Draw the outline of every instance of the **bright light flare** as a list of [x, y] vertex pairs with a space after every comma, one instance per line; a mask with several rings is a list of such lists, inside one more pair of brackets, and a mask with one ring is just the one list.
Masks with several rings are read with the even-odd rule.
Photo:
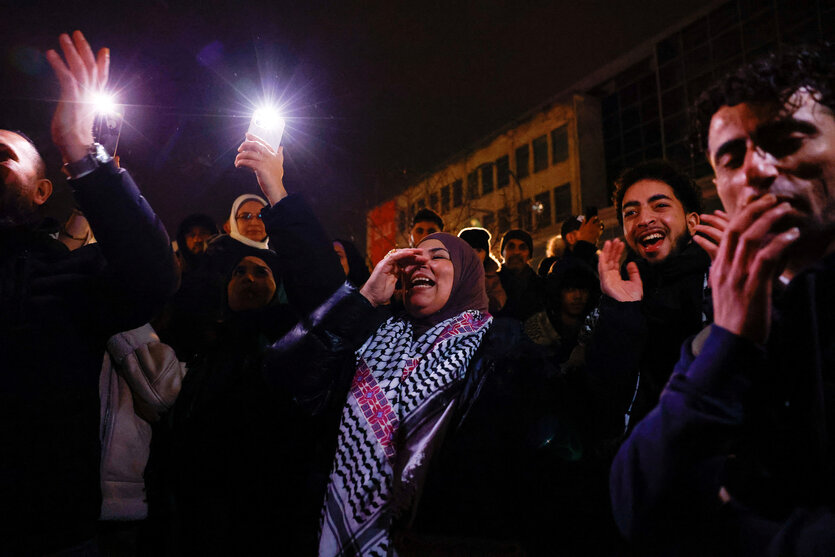
[[259, 127], [268, 130], [273, 130], [283, 126], [284, 120], [280, 115], [278, 111], [271, 107], [262, 107], [255, 110], [253, 117], [253, 123]]
[[92, 95], [90, 102], [94, 106], [96, 113], [107, 115], [116, 115], [118, 108], [114, 96], [103, 92]]

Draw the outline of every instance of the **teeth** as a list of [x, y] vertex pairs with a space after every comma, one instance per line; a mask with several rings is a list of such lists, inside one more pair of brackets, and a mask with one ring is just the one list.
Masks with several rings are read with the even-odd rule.
[[411, 282], [411, 287], [422, 287], [427, 288], [433, 286], [434, 282], [427, 278], [418, 277], [420, 278], [414, 278]]
[[653, 242], [657, 240], [663, 239], [663, 235], [659, 233], [655, 233], [646, 236], [642, 238], [641, 242]]

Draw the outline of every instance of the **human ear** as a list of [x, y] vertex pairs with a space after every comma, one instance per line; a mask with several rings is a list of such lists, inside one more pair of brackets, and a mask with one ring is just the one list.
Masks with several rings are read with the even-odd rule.
[[34, 191], [33, 200], [36, 205], [43, 205], [51, 195], [53, 191], [53, 186], [50, 180], [44, 178], [38, 181]]
[[695, 212], [691, 212], [686, 215], [686, 219], [687, 225], [688, 230], [691, 235], [695, 234], [695, 228], [700, 222], [700, 218], [699, 214]]

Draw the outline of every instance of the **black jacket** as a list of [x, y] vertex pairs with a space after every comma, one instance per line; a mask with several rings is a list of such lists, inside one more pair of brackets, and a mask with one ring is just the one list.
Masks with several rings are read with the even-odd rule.
[[[308, 466], [307, 438], [316, 436], [316, 422], [305, 418], [285, 392], [269, 390], [261, 372], [262, 351], [294, 326], [299, 316], [308, 314], [331, 295], [346, 279], [330, 240], [302, 197], [293, 195], [264, 211], [266, 227], [274, 253], [270, 257], [277, 270], [276, 282], [283, 281], [290, 303], [274, 303], [264, 309], [235, 313], [227, 309], [221, 322], [212, 324], [211, 343], [203, 345], [191, 363], [177, 402], [154, 442], [154, 495], [164, 506], [167, 492], [175, 502], [172, 514], [179, 546], [178, 555], [262, 555], [276, 551], [298, 555], [299, 547], [315, 535], [298, 527], [298, 515], [304, 515], [305, 504], [297, 494], [305, 485], [296, 481]], [[225, 254], [230, 269], [243, 254], [266, 255], [231, 239], [237, 246]], [[229, 276], [221, 284], [224, 293]]]
[[[508, 548], [555, 555], [554, 538], [560, 539], [556, 555], [577, 540], [577, 547], [589, 546], [583, 503], [590, 500], [583, 460], [583, 426], [578, 419], [583, 402], [550, 364], [548, 353], [526, 339], [517, 320], [495, 319], [472, 359], [457, 397], [455, 414], [438, 451], [432, 454], [425, 487], [415, 507], [398, 519], [393, 534], [401, 554], [447, 553], [459, 549], [484, 554]], [[347, 285], [267, 352], [265, 371], [269, 380], [292, 391], [300, 405], [312, 414], [325, 417], [327, 437], [317, 443], [316, 481], [310, 482], [310, 499], [322, 504], [335, 449], [337, 428], [355, 370], [355, 351], [389, 315], [386, 309], [372, 308], [365, 298]]]
[[643, 300], [636, 302], [619, 302], [605, 295], [601, 299], [597, 322], [587, 348], [588, 372], [597, 392], [603, 429], [613, 434], [623, 431], [623, 415], [631, 407], [630, 428], [654, 406], [678, 359], [682, 342], [699, 331], [710, 318], [706, 303], [709, 299], [705, 289], [710, 260], [706, 252], [694, 243], [690, 243], [682, 252], [656, 265], [650, 265], [641, 259], [633, 258], [639, 267], [644, 291]]
[[77, 199], [99, 242], [71, 252], [41, 232], [29, 230], [3, 230], [0, 234], [0, 439], [4, 455], [0, 460], [0, 552], [37, 554], [70, 546], [92, 537], [100, 509], [99, 458], [99, 401], [98, 380], [107, 339], [117, 332], [132, 329], [147, 322], [155, 310], [176, 287], [176, 267], [165, 230], [127, 173], [111, 163], [71, 183]]

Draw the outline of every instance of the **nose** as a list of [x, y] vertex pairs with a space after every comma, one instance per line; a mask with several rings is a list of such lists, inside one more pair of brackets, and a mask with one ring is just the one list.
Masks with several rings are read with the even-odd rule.
[[655, 223], [656, 219], [655, 213], [649, 206], [640, 211], [637, 226], [647, 227]]
[[776, 158], [759, 147], [748, 148], [744, 163], [744, 172], [748, 185], [759, 190], [765, 190], [769, 188], [777, 176]]

